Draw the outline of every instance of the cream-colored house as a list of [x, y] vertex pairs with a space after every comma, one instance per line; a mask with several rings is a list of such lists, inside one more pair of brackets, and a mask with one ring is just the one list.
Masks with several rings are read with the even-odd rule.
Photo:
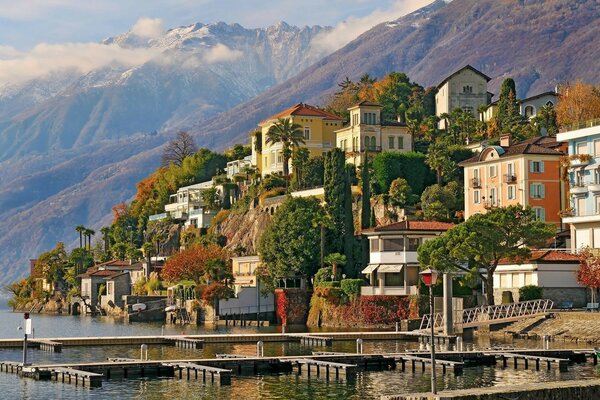
[[383, 123], [381, 116], [382, 106], [378, 104], [364, 101], [348, 109], [350, 113], [350, 124], [342, 129], [336, 131], [336, 146], [345, 151], [347, 162], [356, 165], [362, 164], [365, 152], [376, 153], [384, 151], [407, 152], [412, 150], [412, 138], [404, 124], [398, 123]]
[[298, 104], [268, 118], [259, 123], [261, 145], [257, 145], [258, 136], [252, 135], [252, 151], [251, 162], [260, 170], [261, 176], [272, 174], [280, 174], [283, 170], [282, 143], [267, 143], [267, 134], [271, 126], [281, 119], [290, 119], [292, 123], [298, 124], [302, 127], [305, 142], [302, 146], [309, 150], [311, 157], [321, 156], [335, 147], [335, 131], [342, 127], [343, 119], [335, 114], [329, 113], [317, 107], [302, 103]]
[[[488, 105], [491, 101], [492, 94], [488, 92], [487, 85], [491, 78], [469, 65], [467, 65], [446, 78], [437, 86], [436, 97], [436, 114], [438, 117], [445, 113], [449, 113], [458, 108], [471, 112], [474, 118], [479, 118], [478, 107], [482, 105]], [[439, 126], [442, 130], [446, 128], [445, 120], [441, 120]]]

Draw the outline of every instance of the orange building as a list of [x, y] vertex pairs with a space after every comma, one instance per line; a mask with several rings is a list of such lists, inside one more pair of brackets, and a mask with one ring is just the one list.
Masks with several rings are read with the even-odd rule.
[[560, 175], [560, 158], [567, 153], [566, 146], [551, 137], [538, 137], [517, 143], [511, 143], [511, 135], [501, 137], [500, 145], [486, 147], [477, 155], [458, 164], [464, 168], [465, 189], [465, 219], [494, 207], [505, 207], [511, 205], [522, 205], [531, 206], [539, 219], [561, 227], [561, 220], [559, 213], [566, 203], [565, 192]]

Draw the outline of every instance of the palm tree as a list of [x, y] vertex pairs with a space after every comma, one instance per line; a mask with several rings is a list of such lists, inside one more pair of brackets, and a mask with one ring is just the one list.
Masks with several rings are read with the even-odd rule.
[[75, 229], [79, 234], [79, 240], [80, 244], [79, 248], [82, 248], [83, 246], [83, 233], [86, 229], [85, 226], [81, 225], [77, 225]]
[[109, 235], [111, 230], [110, 227], [106, 226], [104, 227], [102, 227], [100, 231], [101, 231], [103, 237], [104, 247], [104, 251], [107, 252], [109, 251], [110, 245], [110, 240]]
[[338, 253], [331, 253], [325, 257], [325, 262], [330, 265], [331, 265], [332, 269], [332, 275], [337, 278], [337, 267], [345, 265], [347, 260], [345, 255]]
[[289, 161], [292, 155], [292, 147], [297, 147], [301, 144], [305, 144], [304, 134], [301, 125], [292, 122], [290, 118], [285, 119], [280, 119], [270, 127], [267, 133], [265, 143], [269, 144], [282, 143], [283, 169], [283, 175], [287, 178], [289, 174]]
[[91, 238], [94, 234], [95, 236], [95, 231], [91, 229], [87, 228], [84, 231], [84, 236], [87, 237], [87, 244], [86, 248], [91, 249]]
[[426, 163], [431, 169], [436, 171], [437, 180], [437, 184], [440, 185], [442, 184], [442, 179], [444, 172], [451, 171], [455, 166], [453, 162], [450, 158], [450, 155], [447, 148], [444, 144], [440, 143], [435, 143], [431, 145], [430, 144], [425, 160]]

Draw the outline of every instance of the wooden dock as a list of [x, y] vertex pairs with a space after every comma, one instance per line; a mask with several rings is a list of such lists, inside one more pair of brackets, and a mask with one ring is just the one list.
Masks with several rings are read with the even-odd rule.
[[289, 335], [290, 337], [295, 338], [299, 338], [300, 344], [309, 347], [313, 346], [318, 347], [331, 347], [333, 344], [333, 337], [328, 337], [320, 336], [305, 334], [298, 334], [296, 335]]
[[[0, 362], [0, 372], [12, 373], [36, 379], [50, 379], [60, 382], [89, 386], [96, 386], [106, 379], [122, 378], [126, 379], [149, 376], [161, 376], [203, 380], [207, 384], [231, 385], [231, 375], [239, 375], [263, 373], [288, 373], [296, 369], [300, 374], [304, 370], [309, 378], [315, 377], [329, 379], [353, 379], [358, 371], [381, 370], [397, 370], [401, 372], [423, 373], [430, 364], [428, 353], [419, 351], [409, 351], [402, 353], [387, 353], [365, 354], [333, 352], [316, 352], [310, 355], [302, 356], [260, 357], [232, 354], [221, 354], [215, 358], [176, 360], [138, 360], [127, 358], [112, 358], [99, 362], [51, 364], [42, 364], [22, 367], [20, 363], [12, 361]], [[531, 361], [539, 369], [540, 365], [556, 365], [559, 372], [563, 372], [570, 362], [586, 362], [592, 359], [593, 349], [559, 350], [543, 350], [539, 349], [527, 350], [451, 351], [442, 351], [436, 354], [436, 367], [445, 372], [462, 373], [464, 368], [479, 365], [496, 365], [499, 359], [502, 363], [501, 367], [506, 367], [509, 359], [517, 360], [520, 364], [524, 362], [527, 369]]]
[[41, 350], [49, 352], [54, 352], [58, 353], [62, 352], [62, 343], [56, 341], [44, 339], [33, 339], [28, 342], [28, 347], [34, 348], [38, 348]]

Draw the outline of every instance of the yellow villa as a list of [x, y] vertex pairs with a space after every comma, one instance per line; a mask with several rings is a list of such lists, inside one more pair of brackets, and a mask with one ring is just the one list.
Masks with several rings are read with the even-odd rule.
[[[282, 143], [266, 143], [266, 137], [270, 127], [280, 119], [290, 119], [292, 123], [302, 126], [305, 142], [302, 146], [307, 148], [310, 152], [311, 157], [321, 156], [335, 147], [336, 139], [335, 131], [342, 127], [343, 119], [338, 116], [304, 103], [300, 103], [268, 118], [259, 123], [260, 135], [252, 135], [252, 164], [256, 166], [263, 177], [269, 174], [278, 174], [283, 172]], [[260, 139], [260, 144], [256, 143]]]

